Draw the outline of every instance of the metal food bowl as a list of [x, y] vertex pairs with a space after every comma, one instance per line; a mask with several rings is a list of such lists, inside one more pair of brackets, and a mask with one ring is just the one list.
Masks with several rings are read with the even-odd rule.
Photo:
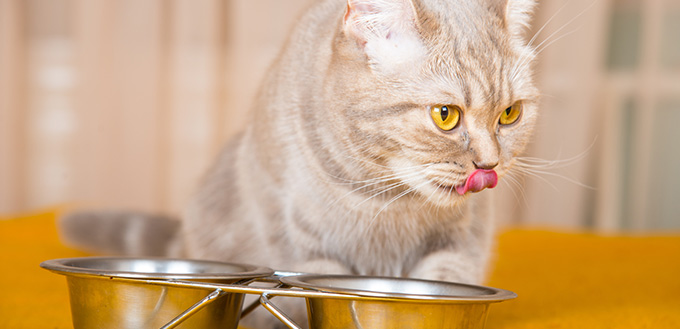
[[[74, 329], [107, 328], [237, 328], [240, 318], [261, 304], [291, 329], [301, 328], [270, 300], [273, 296], [306, 298], [310, 329], [372, 329], [395, 328], [422, 329], [484, 329], [489, 304], [515, 298], [516, 294], [507, 290], [448, 282], [398, 278], [338, 275], [321, 275], [274, 271], [268, 268], [239, 264], [192, 260], [149, 258], [87, 257], [44, 261], [40, 266], [67, 277]], [[260, 295], [260, 300], [243, 309], [244, 294]], [[275, 287], [252, 286], [253, 282], [275, 283]]]
[[[489, 304], [515, 298], [516, 294], [507, 290], [448, 282], [397, 278], [332, 275], [298, 275], [279, 279], [285, 284], [292, 286], [328, 294], [306, 297], [310, 329], [321, 328], [327, 329], [340, 328], [375, 329], [389, 328], [430, 329], [480, 329], [485, 327]], [[262, 304], [291, 328], [300, 328], [268, 300], [267, 294], [262, 294]]]
[[149, 258], [94, 257], [57, 259], [43, 262], [40, 267], [67, 276], [74, 329], [97, 328], [131, 328], [237, 328], [245, 294], [216, 291], [212, 293], [206, 288], [197, 289], [190, 286], [174, 286], [161, 284], [166, 281], [179, 280], [211, 284], [240, 284], [254, 279], [272, 275], [273, 271], [267, 268], [248, 265], [192, 260]]

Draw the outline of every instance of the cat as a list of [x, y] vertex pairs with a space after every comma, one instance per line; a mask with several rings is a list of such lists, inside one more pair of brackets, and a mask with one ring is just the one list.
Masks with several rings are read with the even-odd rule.
[[[483, 282], [492, 245], [494, 208], [493, 193], [488, 191], [509, 171], [530, 140], [538, 113], [538, 92], [532, 77], [533, 50], [522, 38], [536, 4], [534, 0], [321, 0], [308, 9], [263, 81], [245, 129], [229, 142], [201, 182], [180, 223], [173, 221], [117, 212], [68, 214], [61, 222], [64, 238], [79, 246], [99, 245], [104, 251], [128, 254], [152, 254], [257, 264], [283, 271], [407, 277], [478, 284]], [[90, 233], [100, 224], [116, 228], [118, 235]]]

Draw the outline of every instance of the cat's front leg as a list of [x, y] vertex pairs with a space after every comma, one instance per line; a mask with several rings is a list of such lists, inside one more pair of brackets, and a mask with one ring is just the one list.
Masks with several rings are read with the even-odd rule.
[[485, 271], [484, 264], [487, 261], [478, 255], [474, 256], [468, 253], [450, 249], [444, 249], [430, 253], [420, 260], [409, 274], [409, 277], [430, 280], [434, 280], [456, 282], [472, 284], [478, 284], [482, 282], [484, 278]]

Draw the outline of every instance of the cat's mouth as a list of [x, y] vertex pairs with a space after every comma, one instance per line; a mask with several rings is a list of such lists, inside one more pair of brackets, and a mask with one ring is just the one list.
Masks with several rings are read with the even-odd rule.
[[493, 188], [497, 185], [498, 179], [497, 173], [493, 170], [477, 169], [467, 178], [464, 184], [456, 185], [449, 185], [437, 184], [439, 188], [448, 193], [455, 191], [460, 195], [464, 195], [469, 192], [476, 193], [488, 188]]
[[437, 183], [437, 187], [444, 192], [449, 194], [457, 190], [457, 186], [452, 185], [448, 185]]

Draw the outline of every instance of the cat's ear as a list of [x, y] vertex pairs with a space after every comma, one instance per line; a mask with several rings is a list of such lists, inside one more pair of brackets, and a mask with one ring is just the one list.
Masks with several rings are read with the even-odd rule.
[[534, 9], [536, 5], [536, 0], [487, 0], [490, 6], [503, 20], [506, 26], [512, 35], [521, 38], [526, 29], [529, 27]]
[[354, 39], [359, 47], [363, 48], [372, 65], [388, 69], [400, 64], [412, 62], [420, 59], [425, 52], [425, 48], [419, 35], [417, 25], [417, 14], [412, 0], [347, 0], [347, 11], [344, 17], [344, 31], [348, 37]]

